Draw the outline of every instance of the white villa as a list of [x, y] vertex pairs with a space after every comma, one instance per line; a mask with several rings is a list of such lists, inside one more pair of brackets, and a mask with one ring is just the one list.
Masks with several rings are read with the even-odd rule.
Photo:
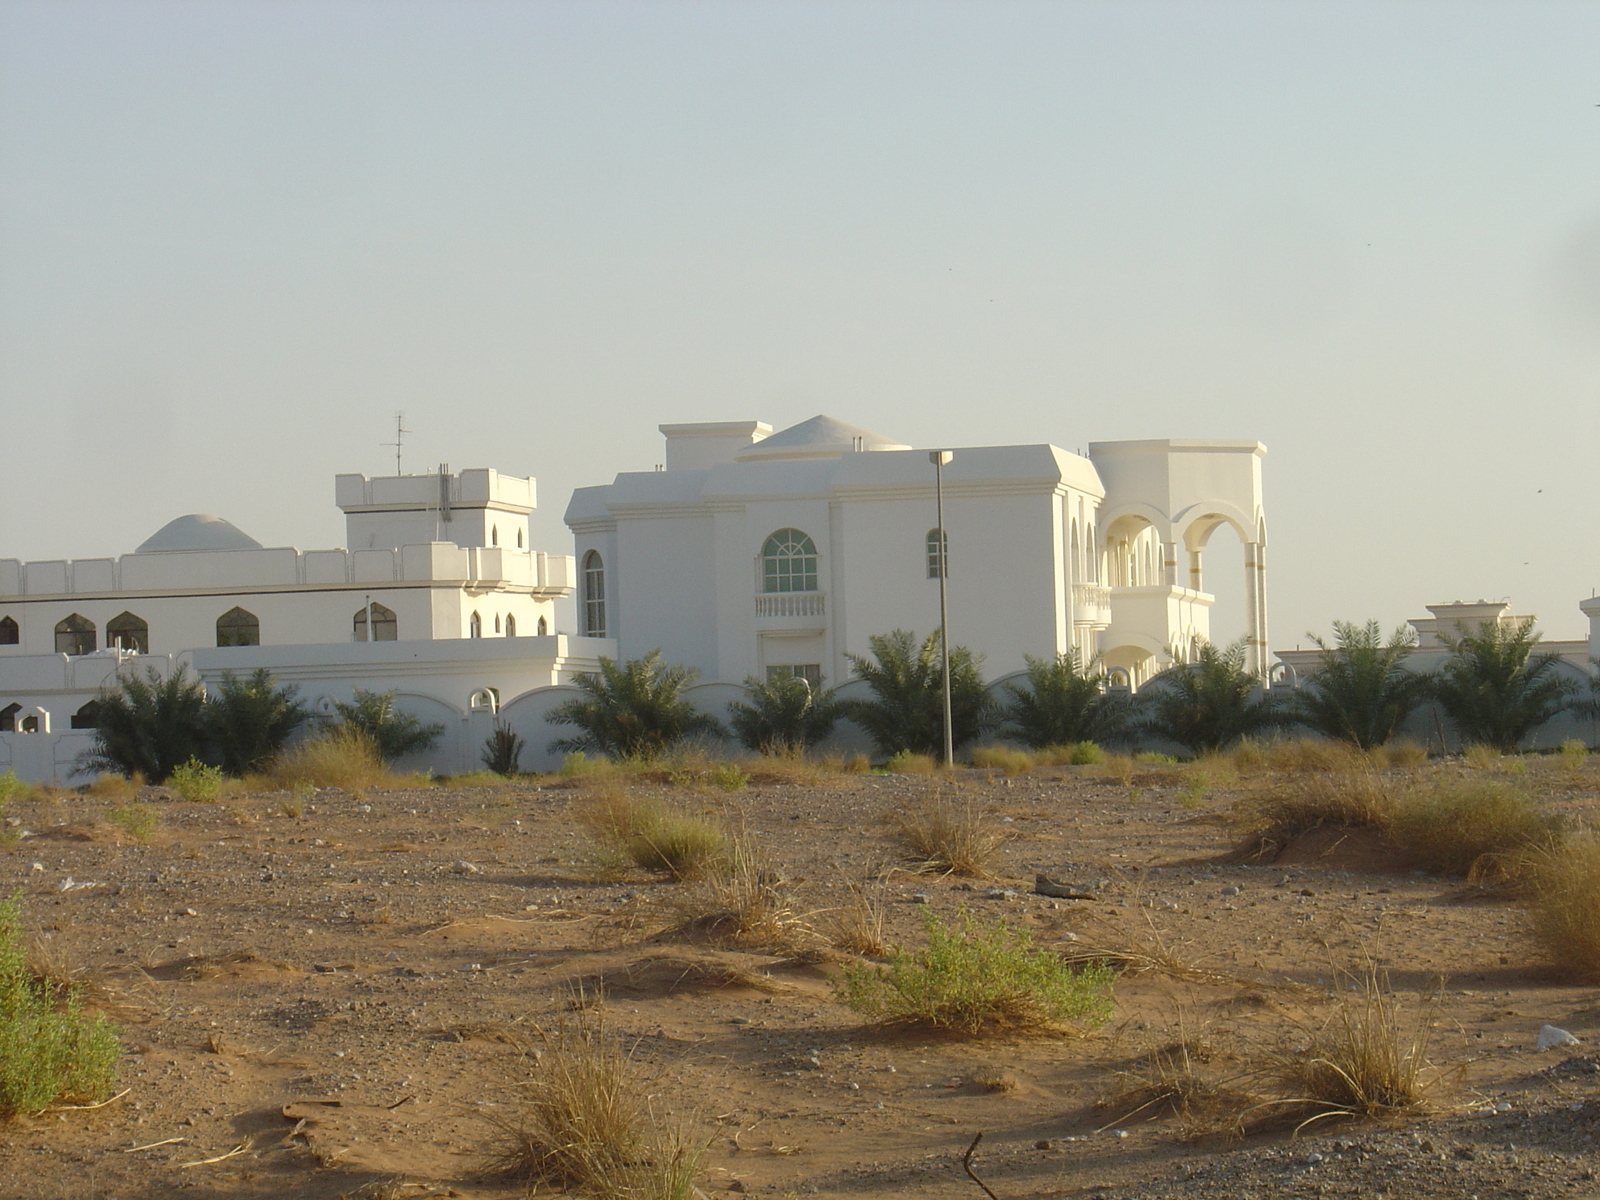
[[851, 675], [846, 654], [867, 654], [869, 636], [901, 628], [925, 634], [937, 628], [941, 541], [946, 552], [951, 641], [983, 655], [985, 676], [995, 680], [1024, 669], [1024, 655], [1047, 657], [1069, 650], [1096, 655], [1135, 688], [1210, 636], [1204, 550], [1219, 529], [1244, 543], [1249, 667], [1265, 675], [1267, 638], [1261, 462], [1266, 449], [1256, 441], [1133, 441], [1092, 443], [1086, 457], [1046, 444], [954, 448], [942, 474], [944, 531], [937, 529], [935, 468], [926, 452], [822, 415], [779, 432], [758, 421], [664, 425], [665, 461], [655, 472], [620, 473], [611, 484], [576, 490], [566, 512], [580, 564], [580, 627], [587, 636], [614, 640], [625, 658], [657, 648], [721, 684], [786, 672], [841, 683]]

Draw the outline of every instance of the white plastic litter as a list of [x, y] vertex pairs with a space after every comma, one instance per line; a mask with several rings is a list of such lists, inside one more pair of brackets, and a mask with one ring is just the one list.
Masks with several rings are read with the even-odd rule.
[[1569, 1032], [1553, 1025], [1546, 1024], [1541, 1027], [1537, 1039], [1537, 1049], [1543, 1051], [1555, 1048], [1579, 1044], [1580, 1039]]

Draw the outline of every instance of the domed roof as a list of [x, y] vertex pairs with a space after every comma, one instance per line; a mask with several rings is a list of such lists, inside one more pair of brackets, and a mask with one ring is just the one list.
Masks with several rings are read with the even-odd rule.
[[261, 549], [261, 544], [226, 520], [210, 514], [189, 514], [170, 521], [138, 547], [137, 553], [201, 550]]
[[909, 447], [857, 426], [823, 415], [817, 416], [778, 432], [760, 441], [735, 459], [741, 462], [786, 458], [812, 458], [837, 457], [855, 450], [875, 451], [886, 450], [905, 450]]

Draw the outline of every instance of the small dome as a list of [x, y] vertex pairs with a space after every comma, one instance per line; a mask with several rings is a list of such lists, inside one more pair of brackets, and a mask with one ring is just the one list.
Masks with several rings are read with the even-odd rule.
[[198, 550], [220, 550], [261, 549], [261, 544], [224, 519], [209, 514], [189, 514], [170, 521], [138, 547], [137, 553], [147, 553]]
[[736, 461], [743, 462], [784, 458], [817, 458], [838, 457], [857, 449], [866, 451], [905, 450], [909, 447], [862, 428], [820, 415], [767, 437], [736, 457]]

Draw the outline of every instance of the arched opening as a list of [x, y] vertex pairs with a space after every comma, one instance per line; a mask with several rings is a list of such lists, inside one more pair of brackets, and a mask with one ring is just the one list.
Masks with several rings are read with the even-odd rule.
[[1155, 674], [1155, 657], [1150, 651], [1141, 647], [1125, 644], [1104, 652], [1101, 659], [1103, 667], [1111, 676], [1121, 675], [1127, 681], [1123, 685], [1135, 691]]
[[501, 618], [497, 612], [494, 617], [494, 630], [496, 634], [500, 634], [502, 631]]
[[385, 606], [379, 603], [374, 602], [369, 605], [365, 605], [354, 614], [353, 621], [354, 641], [361, 642], [368, 640], [368, 620], [370, 607], [373, 641], [398, 641], [398, 626], [396, 614]]
[[17, 731], [26, 734], [36, 734], [41, 731], [43, 724], [40, 716], [36, 714], [31, 714], [21, 718], [17, 726]]
[[491, 546], [498, 546], [498, 529], [497, 525], [491, 526]]
[[514, 614], [507, 614], [505, 621], [505, 634], [508, 638], [517, 636], [516, 631], [516, 620]]
[[583, 628], [586, 636], [602, 638], [607, 636], [607, 609], [605, 569], [601, 557], [597, 551], [591, 550], [585, 555], [583, 562]]
[[7, 616], [0, 619], [0, 645], [20, 645], [20, 631], [18, 623], [11, 617]]
[[500, 701], [498, 689], [493, 687], [485, 687], [474, 692], [469, 699], [469, 711], [475, 712], [483, 711], [493, 714], [498, 712]]
[[536, 625], [537, 636], [548, 636], [548, 624], [547, 620], [544, 616], [540, 616]]
[[470, 615], [469, 622], [469, 638], [476, 639], [482, 637], [482, 620], [479, 613], [474, 612]]
[[70, 724], [71, 729], [97, 729], [101, 706], [99, 700], [91, 700], [79, 708], [71, 717]]
[[1108, 529], [1105, 541], [1106, 584], [1114, 588], [1133, 588], [1153, 586], [1161, 582], [1156, 566], [1160, 556], [1156, 531], [1145, 518], [1134, 515], [1119, 517]]
[[517, 533], [517, 549], [524, 549], [524, 534], [521, 528], [518, 528]]
[[18, 715], [21, 711], [21, 704], [13, 703], [0, 709], [0, 732], [17, 732]]
[[108, 647], [114, 647], [142, 654], [149, 654], [149, 630], [147, 622], [141, 617], [125, 611], [108, 622], [106, 628], [106, 638]]
[[801, 530], [786, 528], [777, 531], [767, 538], [762, 548], [762, 591], [769, 593], [817, 592], [817, 567], [818, 557], [814, 541]]
[[948, 576], [948, 533], [936, 527], [926, 532], [925, 543], [927, 578], [934, 579]]
[[260, 646], [260, 623], [256, 615], [240, 607], [235, 607], [219, 617], [216, 625], [217, 647]]
[[55, 652], [70, 655], [83, 655], [93, 653], [97, 648], [97, 632], [95, 624], [77, 613], [73, 613], [55, 625]]
[[1216, 646], [1228, 645], [1246, 636], [1249, 622], [1246, 595], [1244, 538], [1229, 520], [1218, 514], [1210, 514], [1192, 523], [1184, 533], [1184, 542], [1189, 558], [1187, 578], [1179, 581], [1191, 589], [1209, 594], [1214, 598], [1209, 610], [1209, 641]]

